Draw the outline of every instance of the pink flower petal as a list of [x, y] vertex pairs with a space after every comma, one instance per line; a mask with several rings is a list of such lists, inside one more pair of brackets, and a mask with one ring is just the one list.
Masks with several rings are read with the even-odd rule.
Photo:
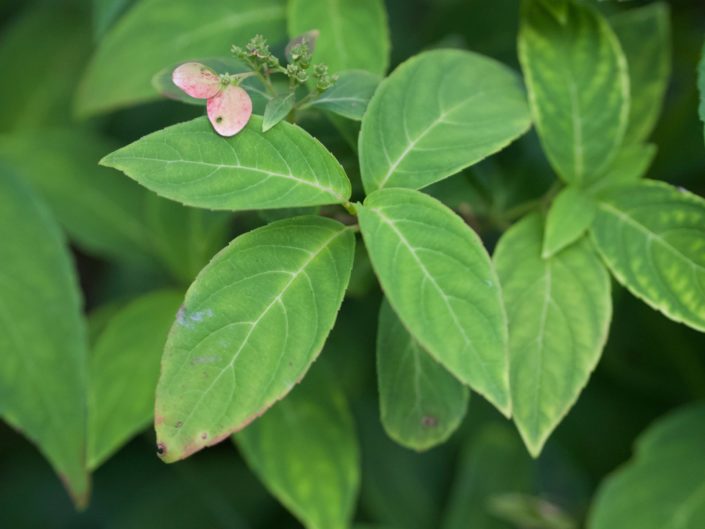
[[173, 83], [191, 97], [202, 99], [207, 99], [215, 96], [221, 88], [219, 76], [212, 70], [203, 64], [195, 62], [189, 62], [179, 66], [173, 71], [172, 76]]
[[238, 133], [248, 122], [252, 113], [252, 102], [247, 92], [241, 87], [234, 85], [229, 85], [218, 94], [207, 101], [207, 113], [211, 123], [217, 132], [222, 136], [230, 137]]

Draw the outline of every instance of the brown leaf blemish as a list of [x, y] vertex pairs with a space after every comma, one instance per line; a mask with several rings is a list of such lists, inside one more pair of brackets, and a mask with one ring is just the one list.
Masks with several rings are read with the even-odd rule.
[[438, 424], [438, 420], [436, 416], [432, 415], [426, 415], [421, 418], [421, 423], [424, 428], [435, 428]]

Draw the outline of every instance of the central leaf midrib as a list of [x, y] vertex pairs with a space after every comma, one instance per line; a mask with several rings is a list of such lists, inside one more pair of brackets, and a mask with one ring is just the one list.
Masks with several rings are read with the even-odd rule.
[[[295, 176], [296, 175], [261, 169], [255, 167], [245, 166], [238, 164], [219, 164], [210, 162], [187, 160], [167, 160], [159, 158], [129, 155], [112, 157], [112, 160], [118, 161], [122, 160], [125, 161], [135, 160], [164, 163], [168, 165], [175, 164], [183, 164], [210, 167], [218, 169], [226, 169], [250, 171], [297, 182], [298, 183], [312, 187], [331, 196], [337, 200], [344, 201], [344, 197], [336, 192], [333, 188]], [[170, 183], [171, 185], [177, 187], [194, 183], [194, 180], [187, 182]], [[161, 180], [160, 185], [166, 184]]]

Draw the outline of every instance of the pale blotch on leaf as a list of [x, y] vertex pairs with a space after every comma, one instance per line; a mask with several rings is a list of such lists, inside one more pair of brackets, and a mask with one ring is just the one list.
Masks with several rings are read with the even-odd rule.
[[189, 62], [179, 66], [172, 72], [172, 82], [192, 98], [207, 99], [207, 111], [208, 117], [213, 127], [219, 135], [226, 137], [234, 136], [244, 128], [252, 114], [252, 101], [248, 93], [241, 87], [237, 85], [239, 77], [226, 75], [221, 76], [203, 64], [195, 62]]

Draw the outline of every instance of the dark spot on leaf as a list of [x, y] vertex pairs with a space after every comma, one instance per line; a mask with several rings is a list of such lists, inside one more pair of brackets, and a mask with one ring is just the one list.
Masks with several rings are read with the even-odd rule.
[[166, 454], [167, 450], [166, 445], [163, 443], [158, 443], [157, 446], [157, 454], [160, 456], [162, 456]]
[[204, 440], [206, 440], [208, 438], [208, 434], [206, 433], [202, 433], [201, 435], [201, 439]]
[[216, 119], [217, 124], [218, 123], [221, 123], [223, 120], [222, 116], [218, 116]]
[[423, 415], [421, 422], [423, 427], [426, 428], [433, 428], [437, 426], [438, 424], [438, 418], [432, 415], [425, 415], [424, 417]]
[[177, 423], [176, 421], [175, 428], [178, 428], [182, 427], [183, 423], [182, 421], [178, 421]]

